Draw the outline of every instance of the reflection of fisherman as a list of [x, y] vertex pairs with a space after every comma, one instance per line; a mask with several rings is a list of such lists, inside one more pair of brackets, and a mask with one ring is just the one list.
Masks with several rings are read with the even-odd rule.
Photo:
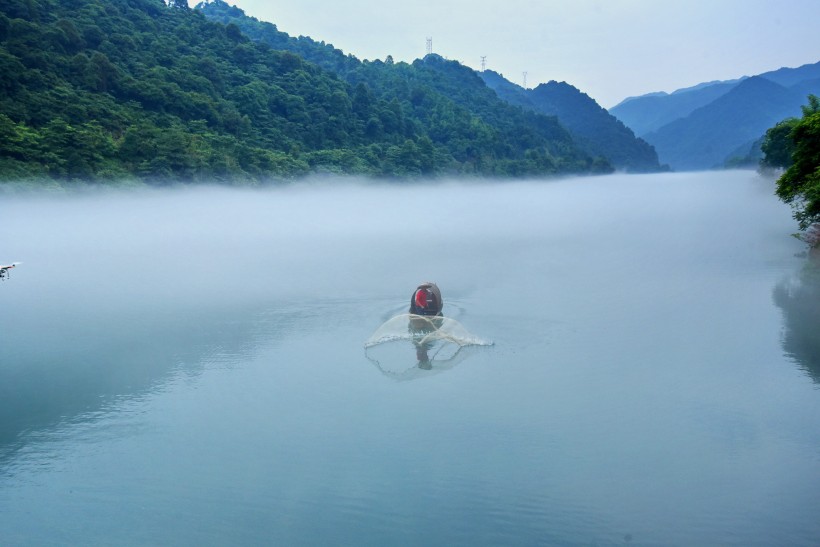
[[416, 356], [419, 362], [418, 366], [423, 369], [431, 370], [432, 366], [427, 353], [432, 346], [431, 342], [422, 342], [417, 338], [437, 330], [440, 325], [440, 321], [434, 318], [442, 317], [442, 311], [443, 303], [440, 290], [435, 283], [427, 282], [418, 286], [411, 297], [409, 313], [410, 313], [409, 328], [414, 337], [414, 344], [416, 348]]

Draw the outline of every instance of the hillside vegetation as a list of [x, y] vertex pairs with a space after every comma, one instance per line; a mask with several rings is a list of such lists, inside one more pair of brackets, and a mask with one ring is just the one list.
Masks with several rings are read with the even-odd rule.
[[777, 194], [780, 199], [792, 206], [795, 219], [804, 233], [803, 237], [817, 252], [820, 248], [820, 98], [814, 95], [809, 95], [807, 105], [802, 105], [802, 118], [787, 118], [768, 130], [762, 144], [764, 155], [760, 166], [764, 168], [781, 168], [785, 169], [777, 182]]
[[[249, 37], [247, 25], [226, 24], [206, 18], [202, 9], [189, 9], [186, 1], [175, 0], [170, 7], [160, 0], [4, 0], [0, 10], [0, 178], [59, 181], [139, 179], [151, 183], [213, 181], [230, 182], [290, 178], [317, 171], [394, 177], [446, 175], [523, 176], [611, 171], [610, 163], [582, 152], [555, 118], [529, 113], [500, 101], [468, 68], [434, 56], [409, 64], [383, 61], [363, 62], [314, 41], [287, 40], [311, 45], [300, 51]], [[227, 4], [216, 2], [201, 7], [228, 9]], [[328, 53], [324, 60], [309, 52], [319, 49]]]
[[574, 139], [585, 152], [596, 157], [606, 157], [615, 168], [629, 172], [656, 172], [661, 170], [657, 154], [652, 146], [642, 139], [636, 137], [633, 131], [599, 105], [595, 100], [568, 83], [552, 81], [539, 85], [533, 89], [526, 89], [510, 82], [496, 72], [487, 70], [480, 73], [481, 79], [505, 101], [539, 113], [557, 117], [560, 123], [570, 131]]
[[[532, 90], [522, 89], [491, 70], [479, 73], [452, 61], [446, 62], [437, 55], [428, 56], [422, 62], [414, 62], [411, 69], [397, 71], [390, 63], [360, 61], [328, 44], [302, 36], [296, 38], [278, 30], [275, 24], [263, 22], [248, 16], [240, 9], [218, 0], [197, 6], [212, 20], [238, 25], [247, 36], [276, 48], [293, 52], [339, 75], [353, 85], [366, 81], [375, 96], [408, 98], [408, 85], [416, 86], [416, 97], [409, 97], [411, 103], [417, 102], [420, 94], [429, 95], [437, 101], [449, 101], [480, 115], [482, 119], [503, 131], [505, 140], [515, 142], [517, 135], [497, 123], [537, 113], [553, 119], [568, 131], [576, 145], [587, 155], [596, 159], [595, 168], [600, 169], [609, 164], [618, 169], [642, 172], [660, 170], [657, 155], [648, 144], [636, 138], [632, 132], [583, 93], [568, 84], [551, 84]], [[516, 108], [506, 108], [498, 102], [499, 96], [505, 103], [525, 109], [525, 115]], [[557, 129], [553, 129], [553, 139], [557, 138]]]

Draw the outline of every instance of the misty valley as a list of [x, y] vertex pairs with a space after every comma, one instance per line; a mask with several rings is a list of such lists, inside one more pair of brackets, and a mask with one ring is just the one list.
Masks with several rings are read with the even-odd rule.
[[[626, 98], [608, 110], [572, 83], [545, 79], [532, 88], [500, 73], [481, 51], [480, 71], [438, 52], [428, 34], [426, 55], [409, 62], [387, 54], [363, 60], [317, 37], [291, 35], [222, 0], [5, 0], [0, 7], [0, 517], [2, 545], [561, 545], [815, 545], [819, 543], [820, 347], [820, 62]], [[611, 60], [607, 31], [638, 20], [647, 34], [682, 28], [704, 9], [666, 20], [662, 9], [594, 3], [563, 8], [504, 48], [549, 49], [538, 61], [551, 77], [592, 75], [559, 52], [594, 53], [595, 66], [618, 70], [594, 75], [605, 95], [617, 94], [616, 76], [640, 90], [639, 77], [709, 73], [702, 57], [687, 68], [636, 34], [629, 61], [651, 54], [640, 75]], [[759, 67], [763, 57], [740, 45], [764, 11], [758, 5], [719, 22], [741, 28], [732, 44]], [[467, 42], [443, 5], [432, 10], [460, 48]], [[326, 5], [311, 16], [352, 32]], [[771, 36], [771, 60], [789, 43], [781, 26]], [[276, 5], [276, 16], [314, 10], [304, 2]], [[794, 60], [812, 49], [793, 25]], [[373, 20], [346, 3], [342, 8], [372, 25]], [[692, 55], [709, 42], [698, 39], [685, 48]], [[551, 9], [533, 4], [510, 13]], [[402, 20], [398, 40], [414, 26]], [[386, 3], [380, 11], [401, 19]]]

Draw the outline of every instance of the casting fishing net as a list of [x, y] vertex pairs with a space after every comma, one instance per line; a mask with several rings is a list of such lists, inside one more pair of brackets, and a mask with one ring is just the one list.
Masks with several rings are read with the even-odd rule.
[[491, 346], [492, 342], [480, 338], [472, 334], [459, 322], [451, 318], [418, 316], [409, 314], [401, 314], [390, 319], [380, 326], [365, 343], [365, 354], [384, 374], [402, 380], [412, 379], [450, 369], [473, 353], [473, 349], [485, 346]]

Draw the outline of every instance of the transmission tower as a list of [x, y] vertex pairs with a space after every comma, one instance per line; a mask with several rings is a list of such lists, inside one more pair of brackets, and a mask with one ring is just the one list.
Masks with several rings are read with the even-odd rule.
[[486, 69], [486, 56], [481, 56], [481, 70], [483, 73]]
[[428, 37], [426, 40], [426, 52], [428, 55], [433, 53], [432, 37]]
[[527, 74], [529, 74], [525, 71], [524, 73], [523, 71], [523, 86], [526, 90], [527, 86]]

